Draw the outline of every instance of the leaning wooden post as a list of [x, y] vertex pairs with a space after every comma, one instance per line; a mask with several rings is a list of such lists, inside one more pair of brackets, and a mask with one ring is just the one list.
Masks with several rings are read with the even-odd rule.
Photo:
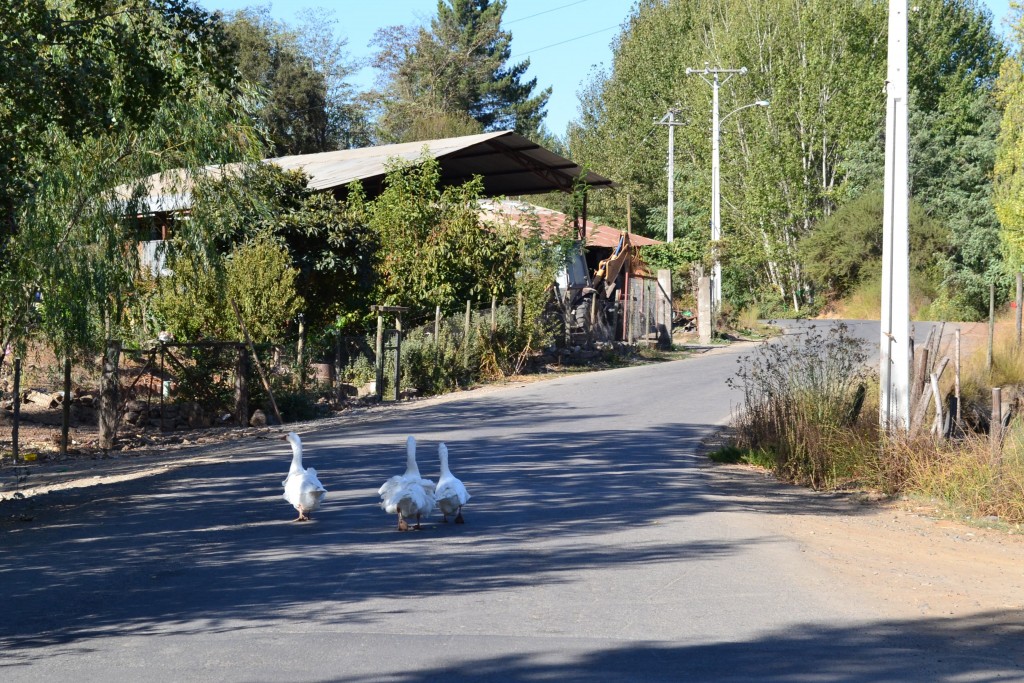
[[249, 362], [248, 351], [245, 345], [239, 344], [237, 348], [236, 366], [235, 373], [235, 413], [237, 422], [240, 427], [244, 427], [248, 426], [249, 414], [248, 406], [249, 394], [247, 379]]
[[377, 324], [376, 347], [375, 395], [378, 401], [382, 400], [384, 369], [384, 322], [382, 312], [378, 311]]
[[21, 359], [17, 357], [14, 360], [14, 371], [13, 386], [14, 396], [13, 413], [12, 436], [12, 458], [16, 461], [19, 457], [19, 432], [20, 416], [21, 394]]
[[470, 326], [471, 304], [467, 299], [466, 306], [463, 341], [464, 347], [464, 364], [467, 369], [469, 365], [470, 345]]
[[62, 414], [62, 424], [59, 453], [61, 458], [67, 457], [70, 423], [71, 393], [71, 360], [69, 356], [64, 363], [63, 391]]
[[273, 395], [271, 386], [258, 357], [255, 347], [248, 332], [235, 301], [231, 298], [230, 302], [244, 336], [247, 345], [252, 356], [252, 360], [255, 365], [260, 376], [265, 389], [267, 391], [273, 413], [279, 424], [284, 424]]
[[990, 288], [989, 332], [987, 348], [987, 369], [991, 372], [993, 365], [993, 351], [994, 341], [995, 319], [995, 285], [991, 283]]
[[958, 430], [961, 423], [961, 388], [960, 384], [961, 362], [961, 345], [960, 328], [955, 331], [955, 383], [954, 387], [956, 402], [956, 406], [955, 425]]
[[396, 328], [394, 381], [394, 401], [398, 401], [400, 397], [401, 361], [401, 345], [403, 332], [401, 315], [401, 311], [395, 311], [395, 324]]
[[107, 340], [103, 363], [100, 391], [99, 422], [99, 445], [104, 451], [108, 451], [113, 447], [116, 436], [118, 393], [118, 369], [121, 344], [120, 340]]
[[993, 456], [999, 461], [1001, 457], [1002, 425], [1002, 413], [1001, 390], [1000, 386], [992, 388], [992, 399], [990, 429], [991, 448]]

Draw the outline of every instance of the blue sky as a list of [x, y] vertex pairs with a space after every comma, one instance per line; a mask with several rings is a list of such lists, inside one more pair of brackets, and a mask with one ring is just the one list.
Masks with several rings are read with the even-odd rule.
[[[548, 109], [547, 127], [556, 134], [563, 134], [569, 121], [577, 116], [577, 93], [587, 81], [594, 68], [602, 68], [611, 62], [611, 45], [635, 0], [508, 0], [503, 24], [513, 34], [512, 55], [516, 63], [528, 57], [531, 63], [528, 76], [537, 78], [538, 87], [554, 87]], [[273, 17], [295, 25], [297, 12], [304, 7], [316, 6], [334, 10], [340, 35], [348, 40], [348, 50], [354, 58], [366, 58], [373, 52], [367, 45], [376, 30], [385, 26], [428, 22], [437, 7], [436, 0], [322, 0], [319, 4], [303, 0], [279, 0], [270, 3], [247, 0], [200, 0], [200, 5], [209, 10], [233, 11], [244, 7], [269, 5]], [[997, 30], [1004, 30], [1002, 21], [1008, 14], [1009, 0], [985, 0], [984, 4], [992, 12]], [[371, 87], [376, 73], [367, 68], [356, 75], [355, 84], [360, 89]]]

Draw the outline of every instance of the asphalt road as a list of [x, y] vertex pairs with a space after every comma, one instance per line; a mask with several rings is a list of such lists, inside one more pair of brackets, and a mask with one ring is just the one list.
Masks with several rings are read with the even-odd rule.
[[[991, 619], [894, 621], [805, 559], [798, 544], [773, 530], [772, 511], [821, 513], [819, 497], [754, 476], [723, 476], [698, 455], [699, 444], [729, 418], [736, 396], [724, 383], [747, 348], [737, 346], [681, 361], [574, 376], [486, 393], [470, 392], [453, 401], [373, 414], [370, 419], [305, 432], [306, 464], [317, 468], [330, 498], [311, 523], [293, 524], [294, 512], [281, 498], [281, 484], [291, 458], [285, 441], [259, 441], [224, 446], [224, 461], [117, 484], [48, 494], [34, 503], [32, 522], [0, 525], [0, 680], [7, 681], [635, 681], [793, 681], [1024, 680], [1005, 653], [1020, 648], [1020, 633], [994, 627]], [[447, 442], [452, 470], [471, 490], [465, 525], [443, 525], [438, 515], [419, 532], [400, 533], [377, 504], [376, 487], [403, 468], [406, 435], [418, 436], [423, 476], [437, 478], [436, 443]]]

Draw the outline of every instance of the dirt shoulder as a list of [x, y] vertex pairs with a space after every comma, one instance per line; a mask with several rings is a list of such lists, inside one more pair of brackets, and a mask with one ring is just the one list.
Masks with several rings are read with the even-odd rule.
[[924, 616], [952, 618], [1019, 611], [1024, 623], [1024, 536], [1019, 529], [994, 528], [943, 518], [937, 506], [907, 499], [887, 500], [874, 493], [822, 493], [780, 483], [760, 469], [745, 465], [722, 465], [707, 461], [700, 468], [716, 490], [726, 492], [733, 503], [760, 513], [766, 532], [794, 541], [810, 561], [825, 569], [834, 579], [836, 590], [869, 597], [884, 612], [879, 615], [897, 620]]

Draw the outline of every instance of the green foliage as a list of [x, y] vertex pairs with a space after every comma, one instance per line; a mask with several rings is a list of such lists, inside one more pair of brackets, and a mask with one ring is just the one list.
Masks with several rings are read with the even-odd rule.
[[160, 279], [152, 306], [164, 329], [170, 331], [178, 341], [196, 341], [204, 339], [244, 339], [229, 301], [234, 300], [254, 342], [261, 343], [282, 340], [286, 326], [300, 310], [304, 302], [297, 292], [298, 270], [292, 267], [288, 251], [281, 245], [264, 234], [239, 245], [227, 256], [200, 266], [195, 259], [181, 257], [171, 260], [173, 275]]
[[462, 185], [439, 189], [440, 169], [437, 161], [426, 155], [415, 165], [395, 165], [387, 175], [384, 192], [368, 205], [369, 224], [378, 243], [387, 247], [378, 250], [376, 260], [377, 285], [376, 300], [382, 304], [410, 306], [414, 311], [413, 315], [430, 313], [439, 304], [443, 310], [456, 310], [463, 302], [505, 295], [510, 291], [519, 265], [521, 235], [512, 227], [483, 228], [479, 220], [478, 200], [483, 190], [479, 177]]
[[[287, 172], [272, 164], [260, 164], [217, 179], [200, 179], [194, 187], [191, 220], [207, 225], [208, 243], [190, 245], [176, 238], [172, 250], [173, 286], [164, 293], [176, 292], [182, 299], [179, 309], [190, 322], [175, 314], [169, 326], [180, 338], [213, 337], [227, 334], [235, 339], [234, 315], [224, 298], [228, 293], [226, 282], [206, 282], [212, 279], [224, 279], [222, 257], [249, 241], [272, 240], [282, 247], [295, 276], [288, 275], [288, 291], [302, 291], [304, 301], [316, 303], [296, 311], [291, 304], [285, 305], [286, 292], [275, 293], [285, 298], [272, 305], [264, 301], [272, 290], [267, 277], [256, 270], [252, 285], [237, 285], [237, 293], [248, 287], [245, 302], [239, 299], [239, 306], [251, 312], [274, 310], [271, 339], [281, 340], [284, 310], [303, 313], [311, 335], [315, 337], [338, 324], [353, 324], [364, 311], [373, 279], [374, 242], [367, 227], [360, 191], [351, 192], [348, 203], [339, 203], [332, 196], [307, 190], [305, 176], [297, 172]], [[208, 310], [192, 312], [189, 298], [210, 299]], [[165, 317], [175, 305], [167, 300], [157, 306]], [[197, 267], [204, 270], [203, 276], [193, 284], [191, 274]], [[208, 294], [185, 294], [187, 288]], [[276, 273], [273, 282], [283, 282]], [[179, 266], [185, 274], [177, 276]], [[244, 313], [248, 325], [251, 315]], [[216, 322], [225, 315], [226, 322]]]
[[[884, 200], [881, 188], [877, 186], [843, 206], [819, 224], [816, 229], [800, 242], [799, 251], [806, 273], [815, 284], [838, 298], [845, 297], [862, 282], [880, 279]], [[942, 282], [944, 255], [949, 243], [948, 230], [944, 224], [927, 214], [919, 203], [912, 200], [910, 210], [910, 258], [913, 283], [927, 296], [934, 297]]]
[[267, 342], [280, 339], [288, 322], [296, 316], [303, 306], [304, 300], [298, 295], [296, 285], [299, 271], [291, 266], [291, 259], [286, 248], [266, 236], [261, 236], [236, 248], [227, 260], [225, 271], [227, 299], [238, 302], [240, 313], [254, 342]]
[[274, 156], [330, 151], [365, 140], [363, 114], [355, 103], [351, 86], [346, 82], [354, 70], [345, 51], [345, 43], [334, 38], [330, 30], [336, 22], [325, 12], [311, 14], [299, 31], [271, 19], [267, 8], [242, 9], [232, 14], [225, 26], [240, 77], [253, 84], [264, 93], [264, 100], [259, 110], [259, 118], [271, 141]]
[[[746, 74], [720, 78], [723, 293], [736, 306], [784, 302], [799, 312], [815, 295], [806, 273], [812, 265], [796, 247], [836, 210], [881, 177], [887, 5], [869, 0], [841, 3], [818, 0], [695, 0], [691, 2], [639, 2], [616, 41], [611, 68], [597, 73], [581, 95], [581, 115], [570, 127], [568, 138], [571, 155], [620, 183], [633, 199], [634, 223], [654, 237], [663, 235], [666, 193], [664, 136], [650, 124], [674, 106], [683, 125], [675, 129], [676, 234], [708, 244], [711, 157], [710, 148], [711, 76], [686, 75], [686, 67], [747, 67]], [[944, 289], [974, 303], [979, 284], [1000, 271], [989, 197], [995, 127], [988, 93], [1004, 52], [987, 13], [973, 0], [922, 0], [910, 15], [913, 191], [931, 215], [945, 224], [947, 239], [942, 277]], [[591, 214], [621, 220], [625, 202], [608, 195], [593, 197]], [[759, 98], [771, 101], [770, 108], [738, 110]]]
[[[1000, 241], [1009, 269], [1016, 271], [1024, 267], [1024, 64], [1020, 50], [1014, 56], [1004, 60], [995, 91], [996, 100], [1002, 110], [997, 157], [994, 169], [994, 203], [1000, 226]], [[1015, 3], [1011, 8], [1013, 19], [1011, 24], [1019, 46], [1024, 36], [1024, 9]]]
[[469, 134], [486, 130], [512, 129], [532, 137], [539, 133], [550, 88], [533, 95], [537, 79], [523, 80], [529, 65], [529, 59], [509, 66], [511, 34], [500, 27], [506, 0], [439, 0], [429, 30], [395, 26], [381, 30], [374, 36], [374, 43], [380, 47], [376, 60], [384, 90], [380, 99], [383, 109], [378, 122], [384, 139], [390, 141], [410, 141]]
[[[134, 226], [123, 218], [148, 211], [141, 201], [147, 176], [162, 169], [183, 168], [186, 174], [210, 163], [251, 158], [262, 153], [249, 121], [252, 98], [232, 84], [220, 46], [220, 23], [188, 3], [169, 0], [116, 3], [97, 0], [61, 3], [32, 0], [0, 9], [0, 36], [4, 78], [0, 89], [0, 343], [25, 337], [32, 301], [39, 295], [45, 303], [39, 329], [61, 355], [99, 348], [105, 336], [125, 337], [128, 322], [144, 318], [136, 286], [138, 262], [136, 250], [124, 247], [135, 240]], [[204, 227], [198, 222], [181, 226], [183, 236], [200, 233]]]

